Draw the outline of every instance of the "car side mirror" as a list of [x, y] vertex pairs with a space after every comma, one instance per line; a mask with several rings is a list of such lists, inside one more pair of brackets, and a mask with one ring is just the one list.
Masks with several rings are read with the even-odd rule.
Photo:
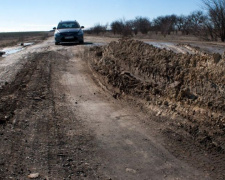
[[56, 30], [56, 27], [53, 27], [53, 30]]
[[81, 29], [85, 28], [83, 27], [85, 26], [81, 26]]

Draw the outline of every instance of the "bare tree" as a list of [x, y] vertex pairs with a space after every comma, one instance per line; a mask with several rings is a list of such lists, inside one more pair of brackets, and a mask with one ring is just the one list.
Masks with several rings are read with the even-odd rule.
[[225, 40], [225, 0], [202, 0], [208, 12], [208, 14], [210, 18], [213, 28], [213, 33], [214, 33], [216, 37], [220, 38], [223, 43]]
[[153, 19], [152, 26], [152, 30], [155, 31], [156, 34], [158, 34], [159, 30], [160, 32], [161, 26], [161, 17], [156, 17], [158, 18]]
[[176, 18], [176, 22], [175, 26], [178, 31], [182, 31], [184, 25], [185, 19], [186, 17], [182, 15], [183, 16], [179, 16]]
[[98, 35], [98, 34], [103, 33], [104, 34], [107, 30], [107, 28], [108, 24], [104, 25], [98, 24], [97, 23], [94, 27], [90, 28], [89, 33], [94, 33]]
[[123, 26], [124, 26], [122, 21], [120, 20], [115, 20], [117, 21], [113, 21], [110, 26], [111, 26], [111, 28], [114, 34], [122, 34], [123, 30]]
[[169, 16], [165, 16], [161, 18], [161, 33], [165, 36], [168, 34], [170, 34], [172, 27], [171, 29], [172, 25], [172, 22]]
[[[180, 16], [174, 15], [160, 16], [156, 18], [151, 21], [146, 17], [137, 17], [133, 20], [126, 21], [125, 19], [118, 20], [114, 21], [110, 24], [111, 29], [114, 34], [118, 34], [124, 36], [132, 36], [134, 33], [135, 35], [139, 32], [143, 34], [147, 34], [150, 30], [155, 31], [156, 35], [159, 32], [165, 36], [171, 34], [171, 32], [176, 32], [181, 31], [183, 35], [187, 35], [192, 34], [208, 40], [217, 40], [219, 37], [224, 43], [225, 39], [225, 0], [202, 0], [207, 10], [207, 15], [200, 11], [196, 11], [187, 16]], [[107, 31], [107, 26], [103, 26], [98, 24], [89, 30], [97, 34]]]
[[192, 33], [193, 34], [197, 36], [200, 36], [204, 34], [205, 27], [208, 19], [206, 15], [201, 11], [196, 11], [192, 13], [188, 16], [188, 23], [189, 29]]
[[125, 37], [134, 35], [133, 34], [133, 29], [134, 25], [133, 20], [128, 20], [130, 21], [124, 21], [123, 31], [122, 35]]
[[132, 36], [133, 28], [133, 24], [134, 24], [132, 20], [128, 21], [124, 20], [117, 20], [113, 22], [112, 21], [111, 26], [110, 24], [112, 30], [114, 34], [119, 34], [125, 36]]
[[207, 34], [207, 38], [208, 36], [212, 39], [210, 40], [217, 41], [217, 37], [215, 33], [214, 32], [214, 28], [210, 20], [208, 18], [205, 24], [205, 27], [206, 31], [205, 31]]
[[136, 17], [136, 18], [133, 23], [134, 23], [134, 31], [136, 35], [138, 33], [136, 32], [141, 32], [143, 34], [147, 34], [151, 27], [151, 23], [149, 19], [145, 17]]
[[173, 31], [175, 31], [176, 17], [176, 15], [170, 15], [166, 16], [162, 16], [158, 17], [157, 18], [153, 20], [153, 30], [156, 31], [156, 35], [159, 30], [165, 37], [168, 33], [169, 34]]

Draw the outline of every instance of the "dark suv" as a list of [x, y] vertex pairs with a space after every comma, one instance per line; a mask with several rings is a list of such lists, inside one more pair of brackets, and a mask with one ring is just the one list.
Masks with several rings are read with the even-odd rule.
[[79, 42], [80, 44], [84, 43], [83, 32], [83, 30], [81, 30], [85, 27], [78, 25], [80, 24], [76, 21], [62, 21], [58, 24], [57, 28], [53, 28], [55, 31], [54, 35], [55, 39], [55, 45], [57, 45], [64, 42], [71, 42], [69, 43]]

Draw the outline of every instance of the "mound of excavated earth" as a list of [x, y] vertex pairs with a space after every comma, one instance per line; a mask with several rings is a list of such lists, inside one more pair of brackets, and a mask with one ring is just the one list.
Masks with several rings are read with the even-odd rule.
[[162, 110], [157, 115], [172, 115], [180, 118], [173, 118], [170, 124], [177, 128], [185, 130], [189, 134], [198, 142], [203, 145], [208, 149], [216, 149], [217, 151], [224, 152], [225, 148], [225, 60], [220, 57], [216, 58], [212, 55], [177, 54], [171, 51], [164, 49], [160, 49], [136, 40], [123, 39], [116, 42], [111, 42], [109, 45], [101, 47], [92, 47], [88, 53], [86, 53], [91, 61], [92, 68], [96, 71], [105, 86], [114, 92], [115, 98], [122, 97], [127, 97], [142, 101], [150, 107], [157, 107]]

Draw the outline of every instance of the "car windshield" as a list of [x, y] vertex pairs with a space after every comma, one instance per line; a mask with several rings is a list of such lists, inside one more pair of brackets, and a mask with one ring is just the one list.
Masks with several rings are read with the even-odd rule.
[[58, 27], [57, 28], [57, 29], [61, 29], [74, 28], [80, 28], [79, 24], [75, 22], [62, 22], [64, 23], [59, 23]]

